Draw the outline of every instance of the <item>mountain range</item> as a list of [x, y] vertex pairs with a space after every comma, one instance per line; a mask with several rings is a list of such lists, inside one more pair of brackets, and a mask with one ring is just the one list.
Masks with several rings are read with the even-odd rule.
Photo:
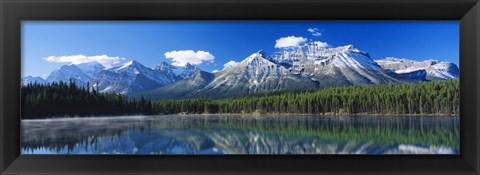
[[130, 61], [121, 65], [109, 68], [106, 68], [98, 62], [91, 62], [78, 64], [64, 65], [57, 69], [51, 72], [49, 76], [45, 79], [38, 77], [27, 76], [22, 79], [23, 84], [35, 83], [68, 82], [71, 80], [75, 81], [80, 86], [85, 86], [89, 84], [90, 88], [94, 88], [101, 92], [111, 93], [111, 92], [129, 95], [158, 88], [165, 85], [173, 83], [191, 76], [199, 69], [196, 66], [188, 64], [184, 67], [176, 67], [163, 62], [153, 68], [146, 67], [137, 61]]
[[376, 60], [377, 64], [379, 64], [382, 68], [393, 71], [398, 74], [402, 75], [415, 73], [418, 72], [424, 72], [426, 80], [441, 80], [458, 78], [459, 74], [459, 69], [456, 64], [431, 59], [420, 62], [419, 61], [411, 60], [403, 58], [397, 58], [389, 57], [382, 60]]
[[296, 48], [274, 53], [269, 56], [262, 50], [252, 54], [236, 65], [218, 72], [212, 73], [204, 71], [193, 65], [188, 64], [184, 67], [179, 67], [163, 62], [153, 68], [147, 67], [136, 61], [131, 61], [115, 67], [107, 68], [96, 62], [77, 64], [65, 65], [54, 71], [46, 78], [26, 76], [21, 80], [25, 84], [33, 82], [42, 83], [75, 80], [78, 84], [83, 86], [89, 83], [92, 88], [96, 88], [102, 92], [112, 92], [125, 94], [131, 97], [138, 97], [142, 96], [153, 99], [176, 99], [202, 97], [215, 98], [229, 97], [264, 92], [292, 90], [303, 90], [321, 88], [333, 86], [343, 86], [394, 83], [403, 83], [423, 81], [453, 79], [459, 77], [459, 70], [456, 64], [435, 60], [416, 61], [403, 58], [394, 58], [390, 57], [379, 60], [372, 60], [369, 54], [349, 45], [331, 48], [326, 48], [316, 42], [310, 42]]

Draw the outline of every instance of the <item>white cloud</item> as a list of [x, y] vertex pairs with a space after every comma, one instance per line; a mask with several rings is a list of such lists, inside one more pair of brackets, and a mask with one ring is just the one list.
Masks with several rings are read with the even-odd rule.
[[325, 47], [329, 47], [330, 45], [328, 43], [319, 41], [312, 42], [318, 46], [319, 47], [323, 47], [321, 48]]
[[306, 30], [312, 34], [312, 36], [320, 37], [322, 34], [319, 30], [318, 28], [309, 28]]
[[283, 37], [276, 40], [275, 48], [286, 48], [297, 47], [301, 44], [307, 41], [307, 38], [291, 36], [287, 36], [289, 37]]
[[220, 71], [216, 69], [211, 72], [214, 73], [219, 72]]
[[106, 55], [86, 56], [84, 55], [72, 55], [68, 56], [51, 56], [43, 58], [45, 60], [49, 62], [57, 62], [74, 64], [78, 64], [96, 61], [108, 68], [109, 67], [120, 62], [120, 60], [125, 60], [125, 58], [115, 57], [113, 57]]
[[236, 65], [240, 63], [232, 60], [228, 62], [223, 65], [223, 70], [225, 70], [232, 67], [236, 66]]
[[164, 56], [168, 59], [172, 59], [172, 65], [177, 66], [183, 67], [188, 63], [195, 65], [199, 65], [200, 64], [204, 61], [209, 61], [213, 62], [215, 57], [210, 53], [209, 52], [198, 50], [200, 51], [186, 50], [173, 50], [175, 51], [170, 51], [165, 53]]
[[318, 28], [308, 28], [307, 31], [309, 32], [313, 32], [318, 31]]

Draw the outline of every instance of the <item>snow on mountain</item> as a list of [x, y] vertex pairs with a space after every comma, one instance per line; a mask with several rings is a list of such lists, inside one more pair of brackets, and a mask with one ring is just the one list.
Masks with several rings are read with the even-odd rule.
[[369, 54], [358, 49], [351, 45], [342, 46], [333, 48], [325, 48], [315, 42], [310, 42], [292, 51], [285, 51], [273, 54], [270, 58], [273, 61], [289, 69], [294, 74], [298, 74], [306, 77], [310, 77], [314, 80], [319, 81], [321, 87], [336, 85], [353, 85], [376, 84], [402, 81], [393, 75], [384, 70], [375, 62], [370, 58]]
[[209, 94], [209, 96], [214, 96], [221, 97], [226, 96], [247, 94], [263, 92], [287, 90], [306, 89], [317, 88], [317, 83], [303, 76], [293, 74], [286, 68], [276, 64], [267, 59], [265, 52], [260, 51], [251, 55], [233, 67], [218, 73], [212, 82], [202, 90], [204, 94]]
[[421, 62], [409, 59], [389, 57], [381, 60], [375, 60], [382, 68], [387, 69], [393, 71], [398, 74], [404, 74], [422, 70], [426, 71], [426, 80], [440, 80], [453, 79], [458, 78], [459, 74], [459, 70], [456, 64], [430, 59]]
[[185, 67], [175, 67], [174, 72], [182, 78], [180, 79], [185, 79], [190, 77], [194, 74], [199, 70], [200, 70], [197, 66], [193, 65], [192, 65], [189, 63], [187, 63]]
[[[267, 59], [263, 51], [259, 51], [251, 55], [237, 65], [223, 71], [212, 74], [199, 76], [196, 74], [191, 78], [183, 80], [171, 85], [160, 88], [146, 95], [157, 98], [180, 98], [203, 97], [216, 98], [236, 96], [260, 92], [265, 92], [285, 90], [308, 89], [316, 88], [317, 86], [316, 82], [308, 78], [298, 75], [293, 74], [287, 69], [274, 63]], [[182, 88], [189, 87], [191, 88], [178, 91], [170, 87], [175, 87]], [[169, 94], [163, 96], [160, 94], [168, 94]]]
[[29, 76], [22, 78], [22, 85], [25, 85], [33, 83], [43, 84], [46, 83], [46, 80], [40, 77], [36, 77]]
[[[269, 57], [262, 51], [257, 52], [249, 56], [236, 65], [213, 74], [207, 77], [203, 76], [202, 81], [194, 81], [194, 79], [185, 79], [176, 83], [150, 91], [146, 95], [155, 98], [181, 98], [204, 97], [216, 98], [229, 97], [262, 92], [289, 90], [302, 90], [335, 86], [363, 85], [374, 84], [415, 82], [422, 81], [428, 81], [427, 77], [432, 74], [446, 76], [459, 75], [451, 72], [451, 70], [455, 71], [456, 66], [454, 67], [450, 64], [433, 60], [424, 61], [432, 66], [428, 69], [419, 69], [414, 65], [403, 65], [402, 72], [384, 68], [386, 62], [372, 60], [368, 53], [362, 51], [351, 45], [342, 46], [334, 48], [326, 48], [313, 41], [293, 50], [280, 52], [275, 53]], [[444, 72], [447, 70], [448, 74]]]
[[185, 79], [177, 73], [177, 69], [178, 67], [171, 65], [165, 62], [162, 62], [153, 69], [158, 73], [164, 74], [166, 76], [171, 78], [171, 80], [175, 82], [180, 80]]
[[169, 64], [165, 62], [161, 62], [157, 67], [156, 65], [155, 70], [160, 70], [165, 72], [166, 73], [172, 74], [172, 76], [177, 76], [176, 79], [176, 80], [180, 80], [185, 79], [190, 77], [198, 71], [200, 70], [198, 67], [189, 63], [186, 64], [185, 67], [175, 66]]
[[95, 61], [91, 62], [89, 62], [75, 65], [79, 68], [79, 69], [83, 71], [83, 73], [84, 73], [89, 76], [92, 77], [97, 74], [101, 72], [101, 71], [105, 69], [105, 67], [101, 64]]
[[107, 69], [97, 62], [93, 62], [74, 65], [65, 65], [54, 71], [44, 80], [38, 77], [26, 77], [22, 79], [22, 83], [35, 82], [44, 82], [62, 81], [67, 82], [72, 79], [82, 86], [89, 82], [92, 87], [97, 88], [102, 92], [114, 92], [136, 97], [143, 95], [158, 99], [169, 98], [181, 98], [204, 97], [216, 98], [236, 96], [255, 93], [289, 90], [300, 90], [339, 86], [410, 82], [458, 78], [458, 68], [455, 64], [434, 60], [428, 60], [421, 62], [406, 59], [390, 58], [375, 61], [370, 58], [369, 54], [349, 45], [331, 48], [327, 48], [319, 42], [310, 42], [291, 50], [286, 50], [267, 56], [265, 52], [259, 51], [247, 57], [241, 62], [214, 74], [202, 71], [195, 65], [187, 64], [183, 67], [179, 67], [163, 62], [153, 68], [147, 67], [136, 61], [130, 61], [121, 65]]
[[[89, 62], [87, 63], [76, 64], [64, 65], [62, 66], [56, 70], [52, 71], [49, 75], [43, 82], [45, 83], [58, 82], [62, 81], [64, 82], [68, 82], [71, 80], [75, 81], [79, 86], [83, 86], [87, 84], [87, 82], [93, 83], [92, 82], [92, 77], [102, 71], [105, 67], [100, 64], [101, 63], [95, 62]], [[38, 78], [36, 78], [37, 81], [41, 81], [39, 76]]]
[[171, 65], [165, 62], [162, 62], [153, 69], [157, 70], [167, 72], [174, 74], [174, 72], [175, 74], [174, 69], [176, 69], [176, 66]]
[[211, 82], [215, 77], [215, 75], [211, 73], [199, 70], [190, 77], [186, 79], [181, 80], [175, 83], [170, 84], [150, 91], [142, 92], [132, 95], [133, 97], [138, 98], [142, 96], [147, 98], [154, 99], [168, 99], [185, 98], [196, 97], [200, 96], [201, 90]]
[[58, 82], [62, 81], [63, 82], [68, 82], [71, 80], [75, 81], [79, 86], [83, 86], [87, 84], [87, 82], [91, 82], [92, 78], [91, 76], [90, 76], [81, 69], [78, 65], [72, 64], [70, 65], [64, 65], [59, 68], [56, 70], [52, 71], [48, 77], [47, 76], [46, 81], [49, 83], [54, 82]]
[[189, 77], [193, 75], [196, 71], [201, 70], [197, 67], [189, 64], [185, 67], [180, 68], [163, 62], [154, 68], [149, 68], [136, 61], [130, 61], [120, 65], [106, 69], [104, 66], [97, 62], [91, 62], [79, 64], [64, 65], [50, 73], [50, 74], [45, 80], [39, 77], [33, 77], [29, 76], [22, 79], [23, 84], [38, 81], [39, 82], [46, 83], [63, 81], [64, 82], [75, 81], [80, 86], [85, 86], [88, 82], [92, 88], [97, 88], [102, 92], [112, 92], [126, 94], [131, 94], [146, 91], [170, 84]]
[[397, 77], [404, 78], [402, 79], [407, 79], [423, 81], [427, 81], [426, 76], [427, 78], [427, 72], [424, 70], [418, 70], [414, 71], [404, 73], [398, 74], [397, 73]]
[[[93, 78], [95, 83], [99, 82], [98, 83], [98, 89], [102, 92], [112, 92], [126, 94], [131, 94], [135, 93], [149, 90], [163, 86], [177, 81], [177, 77], [168, 70], [166, 70], [166, 65], [157, 69], [148, 68], [136, 61], [130, 61], [122, 65], [105, 70], [101, 72]], [[97, 86], [96, 84], [93, 86]]]

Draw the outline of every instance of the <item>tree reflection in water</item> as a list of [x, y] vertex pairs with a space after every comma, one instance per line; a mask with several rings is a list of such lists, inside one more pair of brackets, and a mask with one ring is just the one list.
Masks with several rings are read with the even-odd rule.
[[389, 154], [459, 154], [459, 117], [435, 116], [325, 116], [306, 115], [296, 116], [281, 115], [251, 116], [229, 115], [170, 115], [166, 116], [141, 116], [119, 117], [54, 119], [38, 120], [22, 120], [22, 154]]

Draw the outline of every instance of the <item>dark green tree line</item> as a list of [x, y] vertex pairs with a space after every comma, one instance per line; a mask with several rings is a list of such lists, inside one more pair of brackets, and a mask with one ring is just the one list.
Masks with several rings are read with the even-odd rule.
[[204, 98], [177, 100], [164, 100], [153, 102], [157, 113], [167, 114], [184, 113], [291, 113], [314, 114], [454, 114], [458, 114], [459, 110], [459, 80], [447, 80], [445, 81], [436, 81], [419, 83], [403, 84], [386, 84], [361, 86], [335, 87], [312, 91], [286, 92], [279, 92], [256, 95], [251, 95], [243, 97], [219, 99], [208, 99]]
[[22, 110], [22, 118], [27, 119], [38, 118], [72, 116], [109, 116], [143, 114], [149, 115], [160, 114], [173, 114], [184, 113], [188, 114], [213, 113], [277, 113], [300, 114], [441, 114], [456, 115], [459, 111], [459, 80], [447, 80], [418, 83], [404, 84], [390, 84], [342, 87], [334, 87], [316, 90], [304, 91], [276, 92], [239, 97], [219, 99], [197, 98], [193, 99], [152, 101], [142, 98], [138, 100], [130, 99], [123, 95], [111, 93], [99, 93], [98, 90], [85, 87], [78, 87], [73, 81], [68, 83], [63, 82], [46, 84], [29, 84], [21, 88]]
[[142, 98], [139, 100], [131, 100], [123, 95], [111, 93], [100, 93], [94, 88], [87, 88], [91, 85], [87, 85], [84, 87], [78, 87], [74, 81], [70, 81], [69, 83], [63, 82], [55, 82], [47, 84], [39, 84], [35, 83], [22, 86], [21, 91], [21, 111], [23, 119], [28, 119], [52, 117], [77, 116], [81, 117], [86, 116], [100, 116], [144, 114], [154, 114], [155, 112], [151, 101]]

